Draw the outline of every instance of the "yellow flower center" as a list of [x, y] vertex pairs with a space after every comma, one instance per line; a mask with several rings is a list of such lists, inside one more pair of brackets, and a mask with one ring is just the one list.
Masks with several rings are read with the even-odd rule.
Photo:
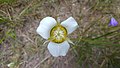
[[51, 41], [57, 43], [61, 43], [66, 40], [67, 35], [67, 31], [66, 28], [59, 24], [58, 24], [52, 28], [50, 32], [50, 37]]

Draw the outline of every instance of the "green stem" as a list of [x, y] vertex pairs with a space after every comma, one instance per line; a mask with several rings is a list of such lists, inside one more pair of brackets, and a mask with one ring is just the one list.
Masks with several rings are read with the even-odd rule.
[[111, 34], [120, 30], [120, 29], [118, 29], [113, 31], [112, 31], [100, 36], [93, 39], [93, 40], [98, 39], [102, 37], [107, 36]]

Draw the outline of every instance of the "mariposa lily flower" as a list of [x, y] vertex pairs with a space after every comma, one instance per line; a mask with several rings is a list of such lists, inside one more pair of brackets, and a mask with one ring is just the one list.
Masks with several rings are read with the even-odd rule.
[[72, 43], [68, 38], [68, 36], [67, 38], [68, 34], [71, 34], [78, 26], [78, 25], [74, 18], [72, 17], [70, 17], [66, 20], [60, 23], [57, 21], [52, 17], [46, 17], [41, 20], [39, 25], [36, 31], [37, 31], [37, 33], [43, 37], [43, 38], [48, 40], [49, 41], [50, 41], [47, 47], [52, 56], [56, 57], [61, 56], [65, 56], [68, 51], [68, 50], [70, 47], [69, 43], [67, 42], [71, 42]]
[[116, 19], [112, 17], [110, 21], [109, 26], [117, 26], [118, 24], [119, 23], [115, 20]]

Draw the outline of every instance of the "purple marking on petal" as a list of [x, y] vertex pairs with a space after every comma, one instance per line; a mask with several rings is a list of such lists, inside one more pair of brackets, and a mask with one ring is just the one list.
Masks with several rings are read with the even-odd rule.
[[117, 26], [118, 24], [119, 23], [115, 20], [116, 19], [112, 17], [110, 21], [109, 26]]

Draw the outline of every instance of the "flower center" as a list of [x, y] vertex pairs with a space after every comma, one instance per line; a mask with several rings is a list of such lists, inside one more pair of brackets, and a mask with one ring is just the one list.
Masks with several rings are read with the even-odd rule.
[[51, 29], [50, 34], [51, 41], [57, 43], [62, 43], [64, 40], [65, 42], [65, 40], [67, 36], [67, 32], [66, 28], [62, 26], [59, 24], [55, 26]]

